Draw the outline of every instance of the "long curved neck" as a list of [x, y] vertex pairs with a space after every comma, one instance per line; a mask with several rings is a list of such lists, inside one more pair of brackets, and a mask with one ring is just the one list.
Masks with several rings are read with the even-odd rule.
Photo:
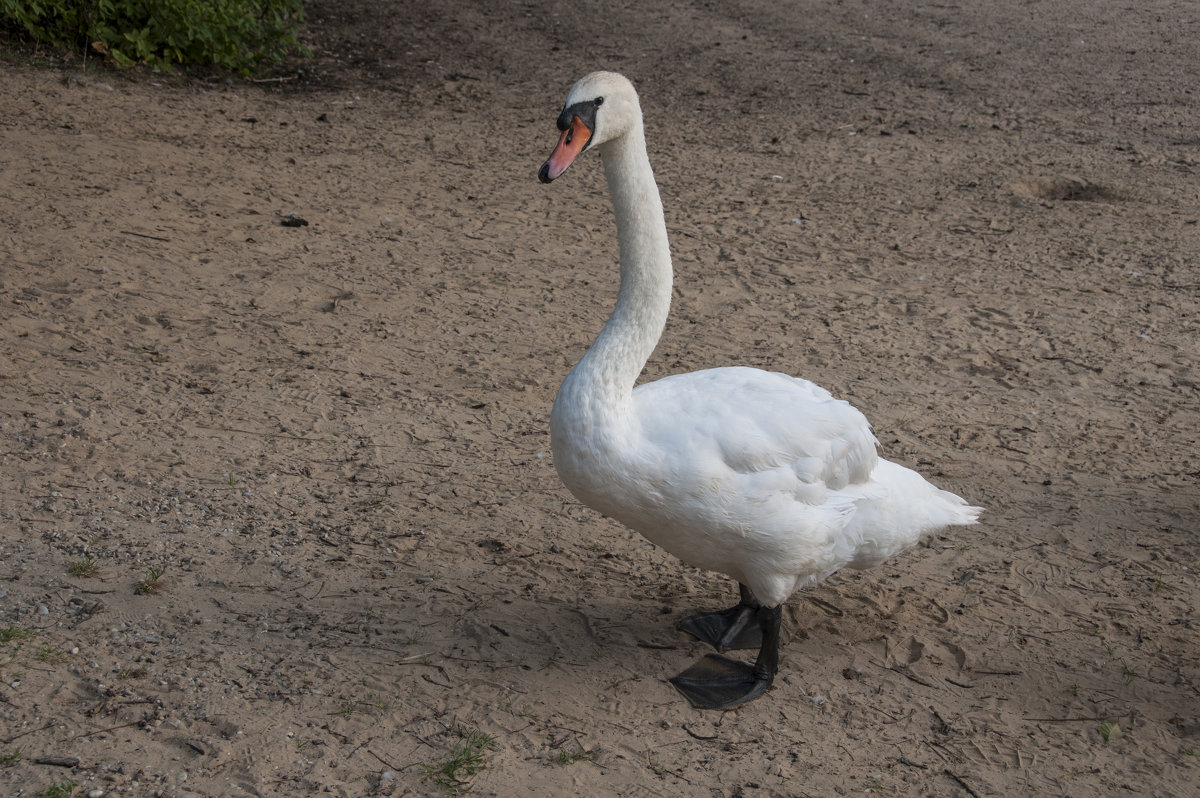
[[630, 410], [634, 384], [658, 342], [669, 314], [672, 285], [672, 266], [666, 226], [660, 197], [648, 157], [640, 121], [624, 135], [599, 146], [612, 200], [619, 240], [620, 262], [620, 286], [615, 309], [599, 336], [565, 381], [559, 398], [587, 406], [591, 414], [605, 416], [614, 423]]

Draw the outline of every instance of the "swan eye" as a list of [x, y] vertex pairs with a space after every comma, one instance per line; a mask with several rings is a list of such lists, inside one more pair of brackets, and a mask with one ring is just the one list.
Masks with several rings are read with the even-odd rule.
[[593, 102], [594, 106], [598, 108], [602, 105], [604, 101], [604, 97], [597, 97]]
[[568, 129], [564, 141], [567, 144], [571, 144], [573, 137], [573, 129]]

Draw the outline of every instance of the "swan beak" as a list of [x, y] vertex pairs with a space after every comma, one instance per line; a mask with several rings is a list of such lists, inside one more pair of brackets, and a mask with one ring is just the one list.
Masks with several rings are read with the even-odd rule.
[[560, 176], [571, 164], [576, 157], [584, 150], [592, 135], [592, 131], [578, 116], [574, 116], [572, 122], [562, 133], [558, 143], [549, 158], [543, 165], [539, 171], [538, 176], [542, 183], [548, 183]]

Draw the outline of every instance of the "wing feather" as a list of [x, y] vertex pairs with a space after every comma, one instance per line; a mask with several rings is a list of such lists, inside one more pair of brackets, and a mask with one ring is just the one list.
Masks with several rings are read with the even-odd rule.
[[850, 484], [865, 482], [877, 461], [876, 440], [865, 417], [849, 403], [833, 398], [828, 391], [808, 381], [777, 372], [737, 367], [706, 370], [668, 377], [639, 387], [634, 392], [635, 413], [644, 441], [673, 459], [684, 458], [696, 467], [723, 468], [743, 477], [755, 477], [758, 489], [791, 493], [807, 504], [820, 503], [828, 490], [840, 490]]

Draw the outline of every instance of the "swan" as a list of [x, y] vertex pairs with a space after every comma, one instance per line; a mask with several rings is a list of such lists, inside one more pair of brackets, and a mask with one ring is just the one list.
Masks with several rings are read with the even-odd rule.
[[557, 179], [585, 149], [599, 151], [615, 215], [619, 243], [620, 281], [616, 306], [597, 338], [560, 386], [550, 417], [552, 457], [561, 481], [580, 502], [628, 526], [689, 565], [726, 574], [739, 582], [740, 601], [729, 609], [695, 615], [680, 622], [679, 627], [717, 649], [759, 649], [753, 666], [712, 653], [670, 680], [695, 708], [727, 709], [759, 697], [770, 687], [778, 667], [782, 605], [795, 590], [816, 584], [843, 567], [860, 569], [878, 565], [940, 527], [974, 524], [982, 510], [931, 484], [912, 470], [877, 456], [877, 442], [863, 413], [813, 383], [789, 375], [745, 367], [724, 367], [674, 375], [635, 387], [635, 382], [657, 344], [668, 316], [672, 287], [672, 263], [662, 204], [648, 156], [638, 95], [629, 79], [612, 72], [592, 72], [573, 85], [557, 120], [560, 139], [538, 174], [544, 184]]

